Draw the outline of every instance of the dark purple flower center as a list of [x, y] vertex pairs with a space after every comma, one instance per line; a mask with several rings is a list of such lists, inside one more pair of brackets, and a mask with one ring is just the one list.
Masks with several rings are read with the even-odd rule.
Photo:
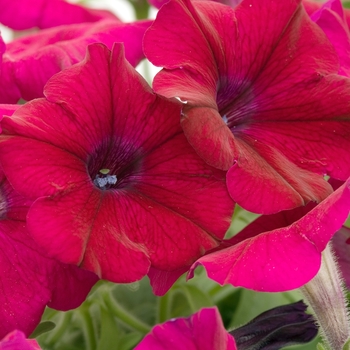
[[104, 140], [97, 146], [90, 156], [87, 163], [88, 171], [92, 181], [96, 187], [102, 190], [123, 188], [131, 186], [138, 174], [141, 168], [142, 160], [141, 150], [136, 148], [134, 144], [130, 141], [125, 142], [125, 140], [116, 137], [112, 137]]
[[[257, 109], [257, 105], [255, 97], [251, 88], [246, 86], [246, 90], [240, 93], [235, 91], [234, 93], [230, 92], [228, 88], [222, 90], [224, 91], [219, 91], [217, 98], [217, 103], [219, 108], [219, 112], [224, 121], [233, 133], [236, 131], [242, 130], [248, 124], [253, 121], [253, 117]], [[229, 98], [230, 95], [235, 97]]]

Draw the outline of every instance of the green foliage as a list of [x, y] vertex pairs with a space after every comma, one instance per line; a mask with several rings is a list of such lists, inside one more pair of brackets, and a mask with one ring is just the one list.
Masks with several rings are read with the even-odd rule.
[[342, 350], [350, 350], [350, 338], [344, 345]]
[[29, 338], [35, 338], [42, 334], [43, 334], [50, 331], [54, 329], [56, 325], [55, 324], [54, 322], [48, 321], [43, 321], [45, 322], [41, 322], [30, 336]]

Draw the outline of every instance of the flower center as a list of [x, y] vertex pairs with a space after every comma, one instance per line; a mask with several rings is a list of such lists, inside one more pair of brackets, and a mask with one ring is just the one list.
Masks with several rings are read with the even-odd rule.
[[234, 97], [230, 98], [233, 94], [231, 91], [222, 91], [218, 93], [217, 101], [219, 112], [222, 118], [225, 123], [233, 133], [241, 130], [246, 128], [246, 126], [252, 122], [258, 108], [256, 97], [252, 89], [248, 86], [242, 91], [235, 91]]
[[116, 138], [109, 138], [100, 143], [91, 154], [87, 162], [88, 171], [91, 179], [94, 185], [101, 190], [120, 189], [131, 185], [137, 176], [141, 167], [142, 159], [140, 150], [136, 148], [132, 142], [126, 142], [123, 140]]
[[99, 188], [103, 190], [110, 188], [111, 186], [116, 184], [117, 182], [117, 176], [108, 174], [109, 173], [109, 169], [101, 169], [93, 181], [94, 184]]

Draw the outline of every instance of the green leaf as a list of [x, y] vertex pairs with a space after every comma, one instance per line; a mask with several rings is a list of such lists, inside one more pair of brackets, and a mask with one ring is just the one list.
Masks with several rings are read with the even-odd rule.
[[342, 350], [350, 350], [350, 339], [348, 340], [347, 341], [344, 345]]
[[247, 323], [258, 315], [265, 311], [273, 308], [279, 306], [300, 300], [300, 294], [295, 292], [277, 293], [267, 293], [251, 291], [251, 290], [242, 289], [238, 306], [237, 307], [235, 313], [229, 326], [229, 329], [235, 328], [243, 324]]
[[236, 313], [238, 307], [242, 292], [242, 289], [232, 289], [230, 294], [226, 295], [224, 299], [223, 297], [217, 304], [218, 309], [219, 309], [225, 328], [227, 328], [228, 329]]
[[193, 285], [188, 284], [181, 287], [185, 296], [191, 308], [192, 312], [193, 313], [197, 312], [200, 309], [204, 307], [211, 307], [214, 305], [210, 297], [204, 292], [197, 287]]
[[127, 350], [131, 350], [135, 348], [136, 345], [140, 342], [143, 337], [140, 333], [138, 333], [132, 332], [134, 333], [129, 333], [125, 335], [121, 338], [117, 347], [107, 348], [110, 349]]
[[110, 292], [112, 300], [116, 301], [117, 304], [122, 306], [125, 311], [134, 318], [138, 320], [149, 328], [155, 324], [156, 317], [157, 297], [153, 293], [152, 289], [147, 278], [145, 278], [140, 281], [130, 284], [123, 284], [125, 285], [118, 284], [113, 286]]
[[98, 344], [97, 350], [113, 349], [120, 340], [125, 334], [120, 328], [116, 322], [114, 316], [108, 311], [104, 308], [101, 308], [101, 317], [100, 334], [100, 338]]
[[46, 333], [52, 330], [56, 327], [56, 324], [53, 322], [49, 321], [45, 321], [40, 323], [29, 337], [30, 338], [35, 338], [42, 334]]

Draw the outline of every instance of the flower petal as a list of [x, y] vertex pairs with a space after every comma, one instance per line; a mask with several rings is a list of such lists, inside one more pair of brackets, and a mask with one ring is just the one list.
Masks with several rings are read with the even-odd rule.
[[[204, 160], [209, 161], [210, 164], [218, 169], [227, 170], [234, 164], [238, 156], [238, 152], [233, 135], [224, 122], [220, 115], [215, 109], [203, 108], [192, 108], [190, 109], [184, 109], [181, 122], [184, 132], [189, 142], [194, 148], [199, 156], [201, 156]], [[200, 113], [201, 117], [199, 121], [197, 117]]]
[[5, 336], [0, 342], [0, 350], [39, 350], [41, 349], [39, 345], [35, 339], [26, 339], [24, 333], [21, 332], [21, 331], [15, 330]]
[[0, 6], [2, 9], [0, 16], [0, 22], [9, 27], [16, 30], [20, 30], [29, 29], [33, 27], [37, 27], [41, 29], [69, 24], [87, 22], [94, 22], [104, 18], [116, 18], [113, 14], [107, 11], [90, 9], [86, 8], [77, 4], [70, 3], [63, 0], [52, 0], [48, 2], [45, 0], [36, 0], [29, 3], [22, 0], [14, 0], [10, 3], [5, 0], [0, 1]]
[[75, 264], [81, 267], [94, 272], [101, 278], [120, 283], [132, 282], [141, 279], [148, 271], [150, 263], [143, 244], [137, 244], [129, 239], [128, 228], [124, 222], [129, 219], [122, 213], [128, 208], [123, 206], [123, 197], [120, 198], [122, 210], [118, 207], [111, 197], [92, 187], [86, 186], [78, 191], [70, 192], [66, 195], [39, 199], [30, 208], [27, 219], [28, 228], [35, 240], [44, 248], [48, 255], [68, 264]]
[[46, 257], [28, 234], [24, 222], [11, 220], [0, 220], [0, 238], [2, 250], [0, 260], [3, 272], [0, 279], [0, 301], [2, 306], [0, 310], [1, 328], [0, 335], [4, 336], [13, 329], [21, 329], [28, 337], [40, 321], [44, 309], [47, 304], [62, 310], [67, 310], [79, 306], [85, 299], [92, 286], [97, 282], [97, 277], [89, 272], [80, 270], [75, 266], [64, 265], [52, 259]]
[[329, 0], [317, 11], [310, 16], [313, 21], [318, 24], [325, 33], [337, 52], [339, 59], [340, 67], [339, 74], [350, 77], [350, 35], [342, 4], [339, 0]]
[[342, 225], [348, 215], [350, 207], [350, 197], [349, 180], [344, 185], [302, 217], [297, 219], [301, 212], [299, 208], [288, 212], [282, 212], [269, 216], [262, 216], [230, 240], [223, 243], [223, 249], [204, 256], [193, 265], [189, 275], [193, 278], [193, 269], [199, 264], [205, 267], [209, 277], [221, 284], [229, 283], [234, 285], [256, 290], [271, 292], [283, 291], [297, 288], [308, 282], [317, 272], [320, 266], [321, 253], [334, 234]]
[[190, 266], [186, 266], [177, 270], [169, 271], [160, 270], [153, 267], [151, 267], [148, 273], [148, 277], [149, 277], [152, 288], [155, 295], [160, 296], [164, 295], [173, 285], [178, 279], [181, 275], [188, 271]]
[[[196, 22], [194, 16], [198, 17], [190, 1], [184, 1], [171, 1], [164, 5], [157, 15], [157, 19], [147, 31], [144, 38], [144, 51], [146, 56], [154, 65], [164, 67], [168, 70], [160, 73], [154, 81], [153, 86], [156, 91], [167, 97], [179, 97], [183, 100], [200, 103], [204, 105], [215, 106], [215, 100], [210, 98], [216, 94], [216, 82], [218, 78], [218, 72], [207, 68], [215, 65], [214, 58], [206, 38], [203, 34], [200, 27]], [[170, 28], [176, 28], [180, 22], [178, 22], [181, 17], [181, 25], [186, 31], [173, 30]], [[167, 72], [171, 72], [171, 78], [169, 81]], [[230, 8], [223, 8], [231, 14]], [[186, 74], [183, 74], [182, 70], [186, 70]]]
[[134, 350], [181, 350], [185, 348], [188, 350], [194, 350], [198, 349], [205, 350], [237, 350], [236, 345], [233, 337], [226, 331], [222, 322], [220, 314], [216, 308], [204, 308], [188, 318], [182, 318], [174, 319], [160, 325], [156, 325], [148, 335], [137, 346]]
[[227, 174], [227, 185], [231, 197], [245, 209], [256, 213], [269, 214], [303, 205], [310, 201], [316, 200], [318, 203], [332, 192], [332, 187], [321, 176], [299, 168], [276, 149], [271, 148], [255, 139], [250, 139], [246, 136], [236, 140], [236, 144], [239, 145], [239, 153], [236, 164], [230, 168]]
[[64, 69], [80, 61], [84, 58], [87, 46], [92, 43], [97, 42], [103, 43], [111, 49], [115, 42], [124, 42], [126, 50], [126, 57], [132, 65], [136, 66], [144, 56], [142, 50], [142, 38], [151, 21], [137, 21], [133, 23], [125, 24], [116, 19], [112, 20], [105, 19], [94, 23], [84, 23], [61, 26], [41, 31], [37, 33], [17, 39], [9, 43], [3, 56], [2, 71], [2, 79], [0, 85], [0, 102], [5, 103], [16, 103], [20, 97], [29, 100], [43, 96], [43, 88], [50, 77]]

